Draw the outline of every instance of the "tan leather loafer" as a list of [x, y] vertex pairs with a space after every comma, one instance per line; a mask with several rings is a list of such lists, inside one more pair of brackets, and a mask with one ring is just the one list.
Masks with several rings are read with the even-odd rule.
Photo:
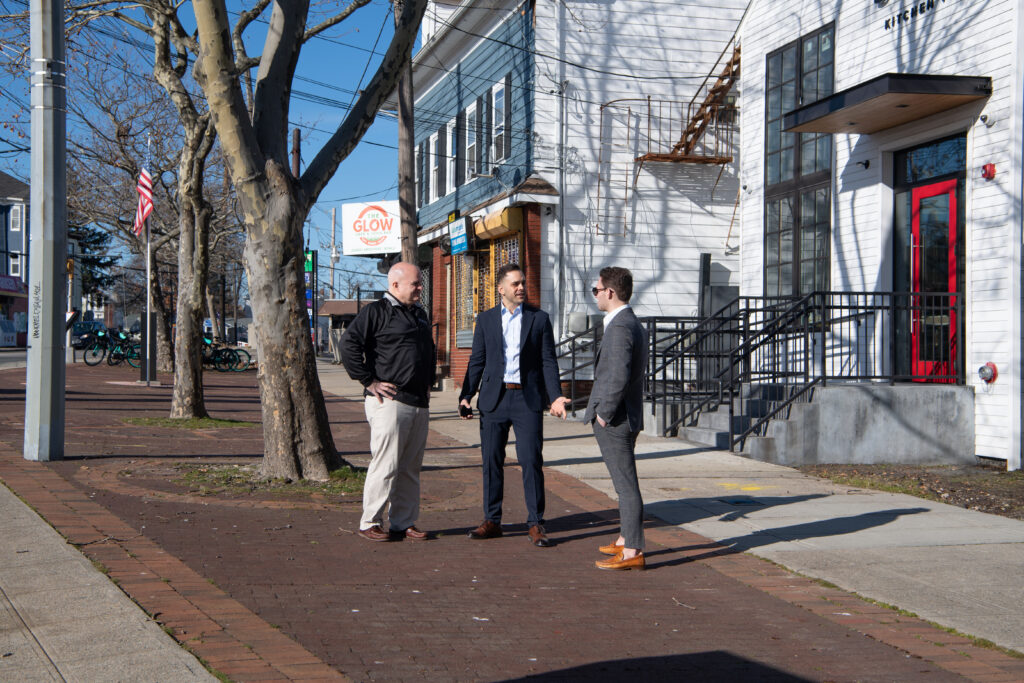
[[475, 529], [469, 532], [469, 537], [475, 540], [481, 540], [501, 537], [503, 534], [501, 525], [490, 521], [484, 521]]
[[399, 539], [403, 537], [412, 540], [428, 540], [428, 533], [420, 530], [415, 526], [411, 526], [404, 530], [391, 529], [391, 534]]
[[376, 542], [386, 542], [391, 540], [390, 534], [386, 532], [379, 525], [375, 525], [369, 528], [359, 530], [357, 534], [368, 540]]
[[599, 552], [603, 554], [611, 556], [615, 556], [619, 554], [622, 550], [623, 546], [612, 543], [611, 544], [603, 545], [598, 548]]
[[531, 543], [538, 547], [551, 547], [553, 544], [546, 535], [544, 528], [540, 525], [534, 525], [529, 528], [528, 533]]
[[645, 558], [642, 552], [630, 559], [623, 559], [622, 554], [620, 553], [614, 557], [604, 560], [598, 560], [595, 564], [597, 568], [605, 570], [625, 570], [636, 569], [641, 570], [645, 569]]

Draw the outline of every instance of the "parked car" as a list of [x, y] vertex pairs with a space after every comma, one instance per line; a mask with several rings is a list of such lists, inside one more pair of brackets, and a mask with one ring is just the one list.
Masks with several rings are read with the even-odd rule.
[[82, 321], [74, 323], [72, 327], [71, 339], [72, 347], [76, 349], [84, 348], [88, 338], [97, 332], [105, 330], [105, 326], [100, 321]]

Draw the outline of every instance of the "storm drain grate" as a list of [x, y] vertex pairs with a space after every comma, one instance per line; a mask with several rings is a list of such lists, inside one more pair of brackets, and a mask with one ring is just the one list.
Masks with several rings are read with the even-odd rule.
[[738, 506], [763, 506], [765, 503], [749, 498], [740, 497], [738, 498], [726, 498], [718, 499], [719, 501], [729, 505]]

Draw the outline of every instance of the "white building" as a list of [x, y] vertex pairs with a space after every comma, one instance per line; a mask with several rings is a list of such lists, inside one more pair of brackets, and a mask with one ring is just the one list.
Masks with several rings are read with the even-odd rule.
[[[518, 261], [527, 268], [529, 300], [552, 313], [557, 336], [566, 336], [571, 321], [598, 312], [589, 291], [601, 266], [618, 265], [632, 269], [636, 283], [633, 304], [641, 315], [697, 315], [700, 254], [713, 255], [705, 280], [714, 285], [738, 285], [738, 256], [726, 243], [738, 207], [735, 124], [731, 80], [712, 97], [706, 125], [682, 147], [674, 149], [734, 55], [732, 42], [746, 1], [655, 3], [629, 0], [608, 4], [581, 2], [538, 3], [503, 0], [467, 0], [461, 3], [431, 2], [423, 24], [422, 47], [414, 56], [416, 173], [421, 245], [433, 247], [424, 253], [443, 372], [461, 382], [468, 356], [475, 314], [496, 304], [491, 274], [505, 262]], [[451, 256], [448, 241], [452, 217], [456, 225], [469, 225], [469, 250]], [[732, 243], [739, 244], [737, 218]]]
[[[974, 455], [1005, 460], [1011, 469], [1021, 468], [1021, 351], [1022, 149], [1024, 145], [1024, 8], [1018, 0], [935, 0], [843, 3], [835, 0], [754, 0], [740, 30], [743, 59], [741, 82], [741, 293], [754, 296], [801, 295], [817, 290], [874, 294], [834, 298], [852, 304], [842, 340], [827, 326], [829, 351], [845, 344], [848, 380], [888, 380], [912, 389], [962, 383], [973, 396]], [[909, 425], [925, 435], [944, 428], [940, 421]], [[999, 373], [994, 381], [982, 381], [978, 370], [985, 366]], [[826, 314], [831, 322], [845, 319], [837, 309]], [[891, 316], [883, 321], [879, 306], [891, 306]], [[880, 342], [864, 341], [866, 333], [879, 335]], [[849, 321], [861, 316], [856, 332]], [[825, 335], [820, 324], [810, 332]]]

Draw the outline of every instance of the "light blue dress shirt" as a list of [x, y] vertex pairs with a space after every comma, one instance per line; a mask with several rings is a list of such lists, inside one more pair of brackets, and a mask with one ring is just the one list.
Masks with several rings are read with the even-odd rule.
[[505, 359], [505, 365], [503, 381], [507, 383], [521, 383], [519, 363], [521, 344], [522, 312], [522, 305], [518, 306], [511, 312], [502, 304], [501, 309], [503, 344]]

